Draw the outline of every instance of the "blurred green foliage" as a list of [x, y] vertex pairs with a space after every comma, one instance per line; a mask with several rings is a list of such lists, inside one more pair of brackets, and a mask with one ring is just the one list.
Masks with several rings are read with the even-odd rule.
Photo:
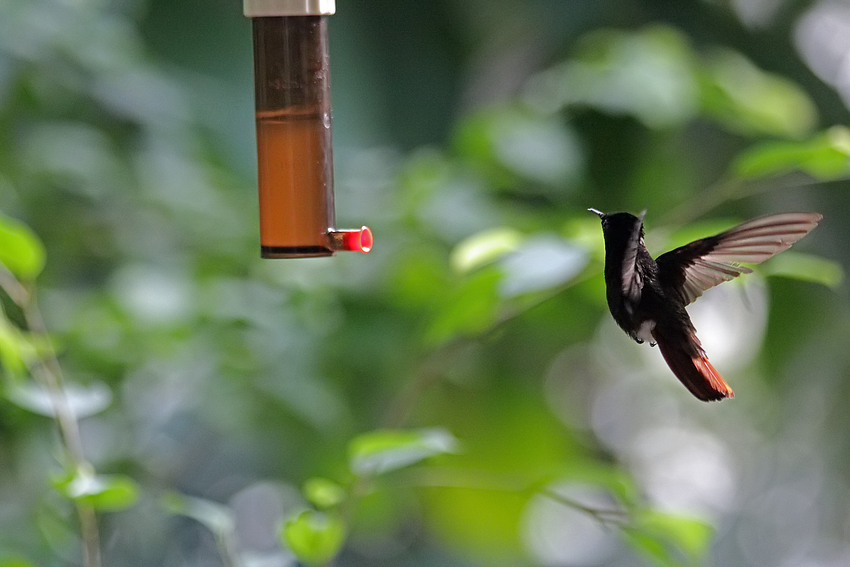
[[[0, 417], [0, 566], [79, 564], [96, 543], [106, 565], [636, 565], [777, 565], [791, 557], [811, 565], [839, 565], [846, 556], [848, 419], [842, 403], [848, 392], [847, 226], [849, 158], [846, 107], [796, 57], [792, 30], [809, 3], [786, 2], [765, 28], [747, 27], [739, 4], [533, 1], [344, 2], [331, 20], [335, 115], [337, 215], [343, 225], [367, 222], [377, 236], [373, 253], [312, 260], [262, 261], [258, 257], [249, 25], [236, 2], [13, 0], [0, 5], [0, 355], [3, 401]], [[722, 404], [701, 405], [680, 387], [653, 349], [634, 346], [609, 320], [603, 296], [601, 230], [587, 209], [649, 211], [647, 242], [655, 253], [757, 214], [794, 209], [822, 211], [826, 220], [810, 237], [757, 272], [694, 304], [695, 319], [709, 354], [739, 396]], [[90, 518], [97, 517], [99, 542], [92, 542]]]

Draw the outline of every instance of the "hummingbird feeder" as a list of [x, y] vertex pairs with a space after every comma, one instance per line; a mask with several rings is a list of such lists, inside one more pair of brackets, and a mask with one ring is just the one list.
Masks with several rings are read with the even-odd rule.
[[369, 228], [335, 229], [332, 145], [332, 134], [327, 17], [335, 12], [335, 0], [243, 0], [244, 15], [252, 19], [261, 250], [262, 258], [290, 258], [328, 256], [342, 250], [369, 252], [372, 246], [372, 234]]

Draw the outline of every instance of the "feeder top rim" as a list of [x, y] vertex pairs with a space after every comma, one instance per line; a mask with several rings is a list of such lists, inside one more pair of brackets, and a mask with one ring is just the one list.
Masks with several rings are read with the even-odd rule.
[[336, 13], [335, 0], [243, 0], [243, 12], [246, 17], [304, 16], [315, 15], [330, 15]]

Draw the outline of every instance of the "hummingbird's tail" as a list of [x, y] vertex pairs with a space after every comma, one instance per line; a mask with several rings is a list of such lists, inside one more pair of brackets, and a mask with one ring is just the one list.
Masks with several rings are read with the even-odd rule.
[[734, 397], [734, 392], [708, 360], [695, 335], [691, 340], [670, 340], [670, 337], [665, 337], [663, 331], [661, 333], [653, 332], [654, 337], [667, 364], [676, 376], [694, 396], [703, 401], [714, 401]]

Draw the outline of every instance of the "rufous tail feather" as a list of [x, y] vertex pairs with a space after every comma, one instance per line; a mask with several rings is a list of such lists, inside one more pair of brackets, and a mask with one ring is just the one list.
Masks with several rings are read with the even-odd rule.
[[696, 347], [694, 354], [667, 342], [658, 341], [658, 345], [665, 360], [672, 371], [694, 396], [703, 401], [714, 401], [734, 397], [734, 392], [711, 364], [700, 347]]

